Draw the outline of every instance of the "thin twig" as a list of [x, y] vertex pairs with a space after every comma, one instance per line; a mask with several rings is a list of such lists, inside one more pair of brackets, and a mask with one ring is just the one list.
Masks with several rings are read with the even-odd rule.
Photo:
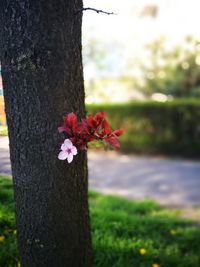
[[93, 11], [99, 14], [100, 13], [102, 13], [108, 15], [118, 15], [116, 13], [112, 12], [108, 12], [101, 10], [93, 8], [87, 7], [88, 8], [83, 8], [77, 12], [89, 11], [87, 10]]

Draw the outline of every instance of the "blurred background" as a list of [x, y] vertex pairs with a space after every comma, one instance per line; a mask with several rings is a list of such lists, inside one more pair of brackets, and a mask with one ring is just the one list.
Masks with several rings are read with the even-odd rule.
[[200, 63], [200, 39], [198, 27], [200, 20], [198, 11], [200, 7], [199, 1], [193, 0], [189, 1], [171, 0], [136, 0], [116, 1], [112, 0], [108, 1], [97, 1], [85, 0], [83, 5], [111, 11], [117, 14], [108, 16], [89, 11], [84, 12], [83, 29], [83, 53], [86, 91], [86, 103], [106, 103], [127, 102], [133, 100], [143, 100], [150, 99], [161, 101], [171, 100], [175, 98], [184, 97], [200, 97], [199, 79], [200, 75], [199, 67]]
[[86, 102], [89, 113], [101, 109], [105, 110], [114, 128], [121, 126], [126, 129], [126, 134], [122, 138], [122, 149], [126, 151], [148, 153], [167, 154], [190, 157], [199, 157], [200, 151], [200, 124], [199, 120], [200, 74], [200, 36], [198, 28], [200, 23], [199, 11], [200, 3], [195, 0], [187, 1], [173, 0], [139, 0], [113, 1], [98, 1], [85, 0], [83, 5], [116, 13], [116, 15], [110, 15], [98, 14], [92, 11], [85, 11], [83, 22], [83, 55], [86, 95]]

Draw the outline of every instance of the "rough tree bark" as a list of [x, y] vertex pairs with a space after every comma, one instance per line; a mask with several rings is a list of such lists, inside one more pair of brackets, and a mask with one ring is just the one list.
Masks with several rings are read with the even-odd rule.
[[82, 9], [82, 0], [1, 0], [1, 58], [6, 114], [9, 133], [10, 147], [16, 209], [16, 218], [18, 234], [18, 241], [22, 267], [91, 267], [91, 242], [89, 228], [87, 192], [87, 161], [85, 152], [79, 152], [71, 164], [57, 160], [60, 144], [59, 143], [60, 137], [57, 131], [58, 124], [62, 121], [62, 116], [70, 112], [75, 112], [80, 119], [85, 114], [84, 103], [84, 93], [81, 48], [81, 33], [82, 13], [76, 11]]

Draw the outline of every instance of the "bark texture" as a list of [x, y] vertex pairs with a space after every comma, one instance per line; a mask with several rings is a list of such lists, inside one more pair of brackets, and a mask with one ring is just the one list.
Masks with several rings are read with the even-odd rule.
[[82, 9], [82, 0], [1, 0], [1, 60], [7, 122], [9, 131], [10, 149], [14, 186], [14, 191], [16, 206], [16, 216], [18, 235], [18, 240], [22, 267], [91, 267], [91, 242], [89, 228], [87, 193], [87, 164], [86, 153], [80, 151], [71, 164], [57, 159], [60, 146], [59, 142], [61, 138], [57, 131], [57, 127], [62, 120], [63, 115], [73, 111], [79, 118], [84, 116], [85, 112], [84, 105], [84, 93], [81, 48], [81, 32], [82, 14], [75, 11]]

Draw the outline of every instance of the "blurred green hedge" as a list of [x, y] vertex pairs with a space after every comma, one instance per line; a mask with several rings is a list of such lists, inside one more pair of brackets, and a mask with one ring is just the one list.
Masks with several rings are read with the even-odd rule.
[[128, 152], [152, 153], [167, 154], [190, 157], [200, 157], [200, 100], [175, 100], [163, 103], [150, 101], [144, 102], [134, 102], [126, 104], [115, 104], [87, 105], [86, 109], [88, 114], [92, 114], [98, 111], [103, 111], [106, 113], [107, 117], [113, 128], [123, 127], [126, 131], [124, 135], [120, 138], [121, 142], [121, 149]]

